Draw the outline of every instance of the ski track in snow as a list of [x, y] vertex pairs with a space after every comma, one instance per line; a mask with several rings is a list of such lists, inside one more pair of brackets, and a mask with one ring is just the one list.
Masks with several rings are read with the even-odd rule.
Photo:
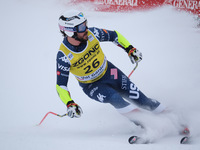
[[[0, 27], [1, 32], [0, 57], [1, 73], [0, 116], [1, 120], [0, 127], [0, 150], [17, 150], [26, 149], [30, 150], [81, 149], [87, 150], [94, 149], [98, 150], [107, 149], [114, 149], [119, 150], [123, 149], [152, 150], [199, 150], [200, 131], [199, 126], [200, 104], [199, 100], [200, 86], [200, 57], [199, 59], [200, 51], [200, 29], [196, 28], [196, 23], [194, 16], [183, 11], [177, 11], [171, 7], [163, 7], [151, 10], [143, 11], [135, 11], [127, 13], [114, 13], [96, 12], [91, 9], [92, 5], [87, 5], [87, 8], [82, 4], [75, 6], [67, 4], [67, 1], [46, 0], [40, 1], [10, 0], [12, 1], [0, 1], [0, 8], [2, 21]], [[157, 99], [174, 110], [171, 114], [154, 115], [146, 112], [131, 117], [140, 120], [147, 126], [147, 132], [144, 133], [145, 137], [152, 139], [154, 143], [146, 145], [132, 145], [128, 144], [128, 138], [133, 135], [140, 134], [140, 129], [132, 124], [125, 118], [116, 112], [114, 108], [107, 104], [101, 104], [89, 99], [82, 91], [74, 77], [70, 74], [70, 80], [68, 84], [72, 97], [82, 108], [84, 113], [82, 117], [78, 119], [71, 119], [67, 117], [60, 118], [50, 114], [45, 120], [41, 126], [36, 126], [48, 111], [52, 111], [63, 115], [66, 111], [65, 107], [58, 97], [55, 89], [56, 77], [55, 64], [56, 54], [62, 39], [57, 23], [60, 14], [68, 8], [73, 8], [83, 10], [88, 19], [89, 26], [93, 26], [112, 30], [116, 30], [123, 34], [131, 43], [143, 53], [143, 58], [138, 67], [131, 77], [134, 83], [148, 96]], [[104, 52], [108, 59], [128, 75], [131, 71], [133, 66], [124, 51], [112, 43], [101, 43]], [[194, 138], [191, 144], [187, 145], [180, 145], [179, 142], [181, 138], [178, 134], [179, 125], [180, 121], [186, 123], [189, 127]]]

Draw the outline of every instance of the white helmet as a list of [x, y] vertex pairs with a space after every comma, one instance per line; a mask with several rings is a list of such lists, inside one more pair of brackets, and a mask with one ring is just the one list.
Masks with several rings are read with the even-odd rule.
[[[72, 37], [74, 34], [74, 32], [85, 32], [85, 31], [87, 28], [87, 20], [82, 12], [75, 10], [70, 10], [65, 12], [60, 16], [59, 21], [59, 27], [61, 32], [66, 34], [68, 36]], [[83, 24], [84, 23], [86, 24]]]

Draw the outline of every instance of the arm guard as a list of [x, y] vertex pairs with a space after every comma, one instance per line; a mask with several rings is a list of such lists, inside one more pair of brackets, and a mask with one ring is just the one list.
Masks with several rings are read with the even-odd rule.
[[131, 45], [127, 39], [121, 34], [119, 32], [115, 31], [117, 34], [117, 39], [115, 41], [116, 44], [126, 50], [128, 47], [129, 49], [130, 44]]
[[70, 101], [72, 101], [72, 100], [68, 91], [66, 87], [64, 85], [63, 88], [57, 84], [56, 87], [57, 92], [60, 98], [65, 105], [68, 105], [66, 104]]
[[120, 47], [122, 47], [128, 54], [129, 55], [131, 50], [134, 48], [129, 42], [123, 35], [116, 31], [115, 31], [117, 35], [117, 37], [114, 42], [116, 44]]

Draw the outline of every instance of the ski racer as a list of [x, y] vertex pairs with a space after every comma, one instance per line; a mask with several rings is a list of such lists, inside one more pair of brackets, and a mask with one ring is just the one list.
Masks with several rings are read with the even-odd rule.
[[74, 118], [80, 118], [83, 112], [81, 108], [72, 98], [67, 87], [69, 77], [69, 73], [72, 73], [78, 81], [84, 92], [90, 98], [102, 103], [108, 103], [112, 105], [117, 111], [123, 115], [129, 114], [139, 108], [145, 109], [153, 112], [158, 113], [162, 112], [166, 107], [156, 100], [149, 98], [137, 88], [135, 84], [118, 68], [109, 61], [108, 61], [100, 45], [100, 42], [112, 42], [123, 49], [128, 55], [130, 59], [133, 64], [142, 60], [142, 54], [139, 50], [132, 46], [126, 38], [121, 34], [117, 31], [112, 31], [104, 29], [93, 27], [88, 27], [87, 24], [88, 21], [82, 12], [75, 10], [68, 10], [61, 15], [59, 19], [59, 27], [60, 31], [64, 37], [57, 54], [57, 82], [56, 86], [57, 92], [60, 98], [67, 108], [67, 113], [69, 117]]

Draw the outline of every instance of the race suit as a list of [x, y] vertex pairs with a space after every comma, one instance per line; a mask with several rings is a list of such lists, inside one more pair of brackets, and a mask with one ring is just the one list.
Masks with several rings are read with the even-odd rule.
[[68, 91], [67, 85], [69, 77], [70, 72], [75, 76], [83, 90], [86, 95], [95, 100], [102, 103], [109, 103], [117, 109], [120, 113], [124, 114], [129, 112], [135, 109], [137, 104], [138, 107], [152, 111], [160, 111], [164, 109], [160, 103], [147, 97], [138, 89], [134, 83], [130, 81], [128, 77], [119, 69], [110, 62], [108, 61], [101, 48], [100, 42], [108, 41], [113, 42], [124, 49], [130, 46], [130, 43], [118, 32], [93, 27], [88, 29], [88, 38], [87, 42], [83, 42], [78, 46], [74, 46], [69, 43], [66, 36], [64, 39], [57, 54], [57, 83], [56, 88], [61, 100], [66, 104], [72, 99]]

